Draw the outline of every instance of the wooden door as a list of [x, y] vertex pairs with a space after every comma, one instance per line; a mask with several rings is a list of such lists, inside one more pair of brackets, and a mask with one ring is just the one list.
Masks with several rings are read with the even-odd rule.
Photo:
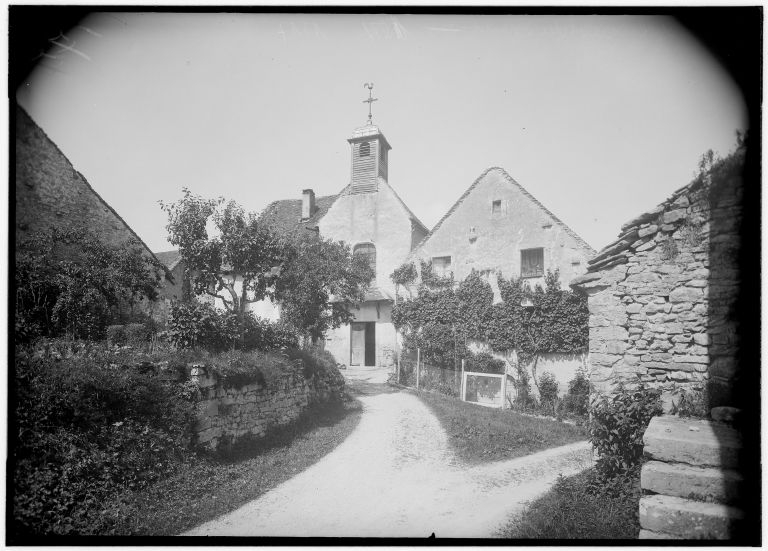
[[376, 364], [375, 323], [373, 322], [367, 322], [365, 325], [365, 366], [375, 366]]
[[355, 366], [363, 365], [365, 360], [365, 344], [366, 324], [353, 322], [351, 325], [351, 354], [350, 365]]

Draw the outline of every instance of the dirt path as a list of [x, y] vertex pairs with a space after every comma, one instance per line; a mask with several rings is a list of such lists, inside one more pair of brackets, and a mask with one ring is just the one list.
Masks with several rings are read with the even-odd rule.
[[519, 508], [548, 489], [560, 473], [569, 476], [591, 465], [591, 450], [586, 442], [572, 444], [516, 459], [471, 467], [460, 464], [449, 449], [446, 435], [436, 418], [418, 398], [403, 392], [373, 393], [385, 385], [359, 383], [360, 399], [364, 406], [363, 416], [357, 428], [341, 445], [313, 466], [257, 499], [228, 514], [189, 531], [184, 535], [390, 537], [428, 537], [433, 531], [437, 537], [489, 537]]

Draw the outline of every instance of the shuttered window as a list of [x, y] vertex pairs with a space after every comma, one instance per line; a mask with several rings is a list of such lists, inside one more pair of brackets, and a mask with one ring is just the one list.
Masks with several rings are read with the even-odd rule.
[[521, 250], [521, 277], [525, 278], [534, 277], [542, 277], [544, 273], [543, 248]]
[[370, 154], [370, 145], [368, 142], [364, 142], [360, 144], [359, 149], [359, 155], [360, 157], [369, 156]]

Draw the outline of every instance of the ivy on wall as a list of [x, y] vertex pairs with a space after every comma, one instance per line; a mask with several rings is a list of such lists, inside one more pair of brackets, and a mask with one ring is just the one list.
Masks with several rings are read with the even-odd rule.
[[[393, 323], [403, 333], [405, 350], [420, 348], [423, 360], [447, 367], [455, 366], [460, 359], [470, 357], [466, 344], [469, 339], [487, 342], [496, 351], [516, 350], [520, 365], [533, 364], [534, 375], [537, 357], [543, 353], [582, 353], [588, 348], [588, 311], [586, 297], [560, 287], [558, 271], [547, 271], [544, 287], [538, 286], [532, 289], [524, 279], [506, 279], [499, 273], [497, 279], [502, 301], [495, 304], [492, 286], [475, 271], [457, 285], [451, 278], [441, 278], [434, 275], [429, 262], [422, 262], [421, 280], [414, 297], [399, 297], [392, 314]], [[405, 264], [392, 273], [392, 279], [397, 286], [413, 284], [416, 279], [414, 265]]]

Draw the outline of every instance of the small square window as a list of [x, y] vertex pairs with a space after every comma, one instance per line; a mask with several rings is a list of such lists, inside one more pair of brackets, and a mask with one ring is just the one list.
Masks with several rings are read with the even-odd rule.
[[525, 278], [536, 277], [542, 277], [544, 274], [543, 248], [531, 249], [521, 250], [521, 277]]
[[450, 277], [451, 273], [451, 256], [446, 256], [442, 257], [432, 257], [433, 272], [436, 276], [441, 277]]
[[495, 215], [500, 215], [502, 212], [502, 201], [500, 200], [494, 200], [492, 203], [492, 214]]

